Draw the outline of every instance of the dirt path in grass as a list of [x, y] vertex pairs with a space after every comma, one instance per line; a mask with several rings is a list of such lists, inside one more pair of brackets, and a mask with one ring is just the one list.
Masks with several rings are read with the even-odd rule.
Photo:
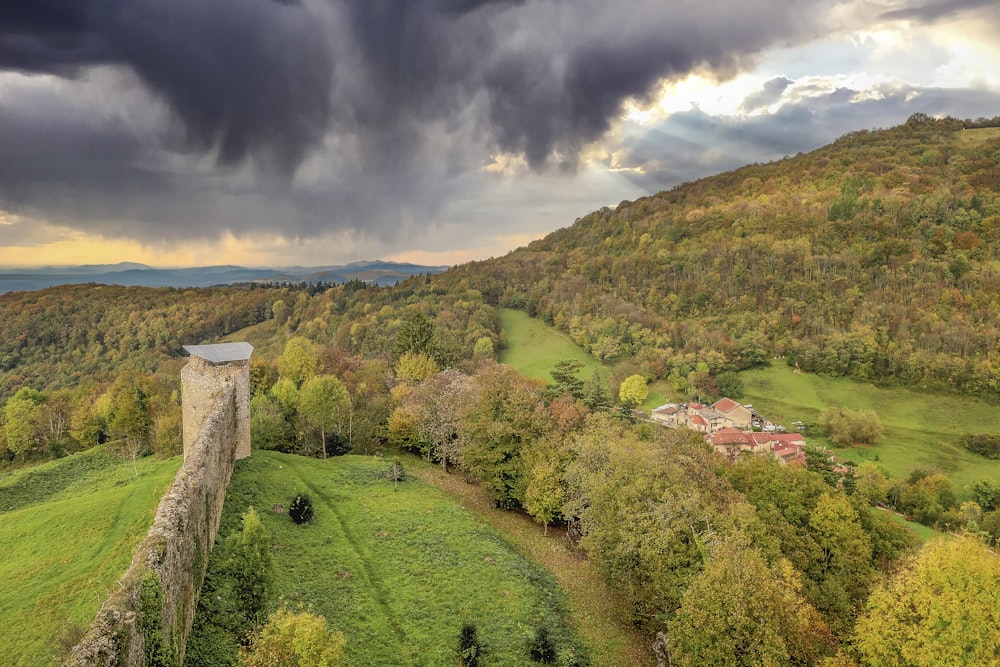
[[641, 667], [655, 664], [649, 649], [649, 640], [624, 620], [628, 617], [622, 598], [609, 589], [596, 569], [583, 555], [569, 549], [563, 539], [552, 535], [543, 536], [543, 529], [525, 515], [495, 509], [486, 493], [477, 486], [465, 482], [459, 474], [446, 474], [422, 461], [411, 459], [407, 464], [408, 472], [454, 497], [466, 507], [479, 515], [531, 558], [553, 573], [567, 597], [571, 624], [588, 646], [593, 667]]

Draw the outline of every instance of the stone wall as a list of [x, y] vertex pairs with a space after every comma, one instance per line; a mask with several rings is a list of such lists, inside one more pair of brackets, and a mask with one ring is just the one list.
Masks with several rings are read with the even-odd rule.
[[[185, 421], [184, 462], [169, 490], [160, 501], [152, 528], [137, 550], [129, 569], [105, 602], [82, 642], [75, 647], [65, 665], [73, 667], [179, 665], [183, 662], [186, 641], [192, 625], [199, 590], [205, 575], [209, 555], [219, 526], [226, 490], [236, 459], [249, 455], [249, 364], [241, 361], [216, 366], [194, 357], [182, 372]], [[197, 419], [198, 428], [192, 431], [189, 443], [188, 416]]]

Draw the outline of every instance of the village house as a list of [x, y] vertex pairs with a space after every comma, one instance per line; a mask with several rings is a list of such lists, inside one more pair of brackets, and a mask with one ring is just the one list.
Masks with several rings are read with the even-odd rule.
[[736, 428], [725, 428], [706, 436], [706, 440], [712, 445], [714, 451], [733, 461], [744, 452], [771, 455], [786, 465], [805, 465], [804, 447], [806, 443], [804, 437], [797, 433], [777, 433], [742, 431]]

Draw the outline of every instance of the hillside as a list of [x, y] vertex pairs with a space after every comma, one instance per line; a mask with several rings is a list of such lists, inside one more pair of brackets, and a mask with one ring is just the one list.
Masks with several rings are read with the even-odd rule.
[[139, 460], [137, 476], [130, 461], [111, 455], [101, 446], [84, 453], [0, 477], [0, 540], [3, 556], [0, 560], [0, 576], [4, 592], [0, 599], [0, 622], [6, 630], [0, 637], [0, 664], [25, 667], [57, 664], [62, 652], [72, 646], [94, 617], [111, 585], [123, 574], [136, 548], [151, 524], [159, 499], [172, 480], [180, 463], [179, 457], [165, 460], [150, 458]]
[[589, 214], [572, 225], [501, 258], [457, 267], [437, 280], [441, 286], [477, 289], [490, 303], [524, 310], [558, 327], [600, 360], [625, 364], [653, 378], [671, 378], [681, 389], [694, 372], [713, 374], [755, 366], [771, 356], [782, 356], [803, 370], [920, 387], [945, 387], [983, 395], [1000, 396], [1000, 131], [991, 127], [964, 129], [961, 121], [931, 119], [918, 115], [894, 129], [854, 132], [819, 150], [765, 165], [752, 165]]
[[[347, 665], [454, 665], [457, 636], [463, 622], [474, 622], [489, 651], [489, 664], [515, 665], [527, 663], [527, 646], [537, 626], [546, 625], [564, 654], [586, 655], [567, 623], [565, 597], [552, 575], [520, 554], [495, 531], [443, 493], [411, 476], [396, 486], [382, 474], [390, 463], [378, 458], [347, 456], [322, 461], [272, 452], [255, 452], [252, 457], [238, 463], [228, 491], [217, 549], [213, 551], [207, 588], [220, 591], [227, 549], [221, 537], [238, 528], [241, 514], [254, 505], [271, 537], [274, 578], [270, 608], [276, 608], [280, 600], [305, 605], [321, 615], [347, 639]], [[224, 606], [203, 596], [185, 663], [219, 665], [219, 634], [204, 625]], [[317, 511], [310, 524], [295, 525], [285, 512], [272, 511], [278, 504], [286, 508], [295, 493], [309, 493]]]

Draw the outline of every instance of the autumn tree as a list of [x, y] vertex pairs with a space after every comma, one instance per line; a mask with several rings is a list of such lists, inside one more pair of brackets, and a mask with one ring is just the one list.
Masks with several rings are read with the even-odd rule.
[[417, 384], [431, 377], [441, 370], [433, 358], [422, 352], [407, 351], [402, 354], [397, 362], [395, 370], [396, 376], [399, 381]]
[[473, 388], [471, 398], [465, 406], [461, 424], [463, 466], [474, 476], [491, 496], [498, 507], [512, 510], [523, 502], [526, 480], [525, 449], [546, 433], [549, 427], [548, 417], [541, 400], [541, 391], [538, 382], [525, 378], [513, 369], [504, 365], [495, 364], [485, 367], [473, 377]]
[[345, 387], [339, 379], [331, 375], [318, 375], [307, 380], [302, 386], [299, 407], [299, 412], [309, 425], [319, 430], [320, 438], [320, 447], [324, 459], [327, 454], [327, 431], [336, 425], [338, 429], [346, 414], [350, 411], [350, 400]]
[[37, 444], [41, 425], [42, 413], [41, 406], [45, 400], [42, 393], [29, 388], [23, 388], [8, 400], [4, 408], [5, 430], [7, 448], [15, 455], [24, 458], [31, 449]]
[[297, 389], [301, 388], [307, 380], [319, 373], [320, 359], [316, 346], [306, 338], [299, 336], [291, 337], [286, 343], [284, 351], [278, 361], [278, 366], [281, 377], [290, 380]]
[[667, 626], [670, 663], [679, 667], [707, 665], [739, 667], [743, 665], [814, 665], [823, 655], [832, 653], [836, 642], [819, 614], [802, 596], [800, 576], [788, 560], [782, 559], [770, 565], [742, 533], [736, 532], [714, 546], [704, 569], [694, 578], [682, 597], [680, 609]]
[[[441, 464], [443, 470], [447, 471], [449, 465], [454, 465], [460, 460], [462, 447], [462, 436], [461, 421], [471, 395], [472, 387], [469, 377], [454, 368], [435, 374], [413, 390], [408, 399], [405, 407], [414, 416], [416, 429], [419, 435], [417, 445], [424, 445], [424, 453], [427, 460], [434, 460]], [[393, 425], [397, 428], [403, 427], [403, 422], [397, 420]]]
[[135, 474], [137, 474], [136, 459], [149, 445], [152, 424], [149, 411], [150, 395], [150, 378], [134, 371], [129, 371], [119, 375], [115, 383], [109, 391], [110, 401], [108, 405], [110, 412], [106, 419], [110, 438], [131, 458]]
[[853, 410], [841, 407], [828, 407], [821, 411], [819, 419], [819, 426], [835, 443], [841, 446], [848, 446], [856, 444], [875, 444], [883, 438], [884, 430], [876, 412], [872, 410]]
[[241, 649], [239, 656], [239, 667], [272, 667], [278, 665], [285, 667], [338, 667], [345, 663], [344, 650], [346, 642], [341, 632], [330, 632], [325, 618], [307, 610], [292, 611], [282, 604], [268, 619], [265, 625], [252, 636], [249, 649]]
[[647, 381], [645, 377], [641, 375], [631, 375], [624, 380], [620, 386], [619, 391], [619, 399], [624, 409], [630, 411], [636, 408], [644, 402], [648, 396], [648, 390]]
[[928, 542], [905, 568], [873, 591], [855, 628], [854, 644], [865, 665], [895, 666], [940, 664], [975, 665], [994, 664], [1000, 654], [1000, 635], [996, 630], [1000, 625], [1000, 560], [974, 538], [939, 538]]

